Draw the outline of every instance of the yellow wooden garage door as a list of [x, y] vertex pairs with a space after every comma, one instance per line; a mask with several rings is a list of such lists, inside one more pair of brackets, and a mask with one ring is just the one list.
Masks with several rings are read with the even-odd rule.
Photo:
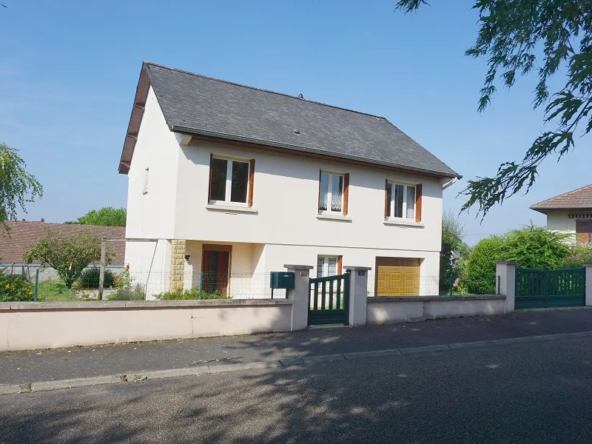
[[377, 272], [376, 277], [376, 296], [419, 296], [420, 259], [404, 258], [376, 258], [376, 265]]

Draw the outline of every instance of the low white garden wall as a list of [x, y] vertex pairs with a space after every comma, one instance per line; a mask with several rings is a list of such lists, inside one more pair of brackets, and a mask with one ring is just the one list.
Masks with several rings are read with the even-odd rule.
[[450, 297], [440, 296], [379, 297], [367, 298], [367, 324], [383, 324], [419, 320], [455, 317], [501, 314], [505, 313], [505, 296], [495, 295], [488, 295], [484, 296], [454, 296]]
[[38, 349], [113, 343], [237, 335], [265, 332], [285, 332], [291, 330], [293, 300], [220, 300], [184, 301], [77, 302], [67, 303], [0, 303], [0, 351]]

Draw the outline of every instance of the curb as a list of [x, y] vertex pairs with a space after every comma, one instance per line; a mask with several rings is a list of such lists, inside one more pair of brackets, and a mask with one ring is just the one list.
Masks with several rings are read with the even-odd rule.
[[400, 356], [453, 350], [469, 348], [480, 348], [520, 343], [537, 342], [549, 342], [570, 339], [578, 339], [592, 337], [592, 331], [533, 336], [481, 341], [395, 349], [389, 349], [328, 355], [322, 355], [273, 361], [265, 361], [216, 365], [193, 366], [195, 367], [122, 374], [64, 380], [0, 385], [0, 395], [29, 393], [60, 390], [100, 385], [138, 383], [153, 380], [192, 376], [197, 376], [257, 369], [271, 369], [350, 360], [373, 358], [388, 356]]

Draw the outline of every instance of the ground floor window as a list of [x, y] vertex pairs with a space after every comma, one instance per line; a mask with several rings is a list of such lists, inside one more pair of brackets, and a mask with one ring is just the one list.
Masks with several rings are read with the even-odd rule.
[[317, 277], [322, 277], [333, 276], [337, 275], [342, 274], [342, 263], [341, 256], [333, 255], [318, 255], [317, 272]]

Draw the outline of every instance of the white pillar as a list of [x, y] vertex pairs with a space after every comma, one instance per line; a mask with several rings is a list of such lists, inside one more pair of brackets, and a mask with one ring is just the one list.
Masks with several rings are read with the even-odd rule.
[[295, 284], [294, 289], [288, 290], [288, 299], [293, 300], [292, 315], [292, 321], [291, 330], [293, 331], [305, 329], [308, 327], [308, 321], [309, 299], [310, 288], [309, 275], [310, 271], [314, 267], [303, 265], [284, 265], [288, 272], [293, 272], [295, 275]]
[[350, 274], [349, 321], [349, 326], [362, 326], [367, 324], [367, 299], [368, 271], [372, 269], [368, 267], [348, 266], [350, 267], [345, 267], [346, 272]]
[[496, 293], [506, 296], [505, 312], [507, 313], [515, 310], [515, 305], [516, 264], [517, 263], [511, 261], [496, 261]]
[[585, 268], [586, 272], [585, 285], [585, 305], [588, 306], [592, 306], [592, 265], [586, 265]]

